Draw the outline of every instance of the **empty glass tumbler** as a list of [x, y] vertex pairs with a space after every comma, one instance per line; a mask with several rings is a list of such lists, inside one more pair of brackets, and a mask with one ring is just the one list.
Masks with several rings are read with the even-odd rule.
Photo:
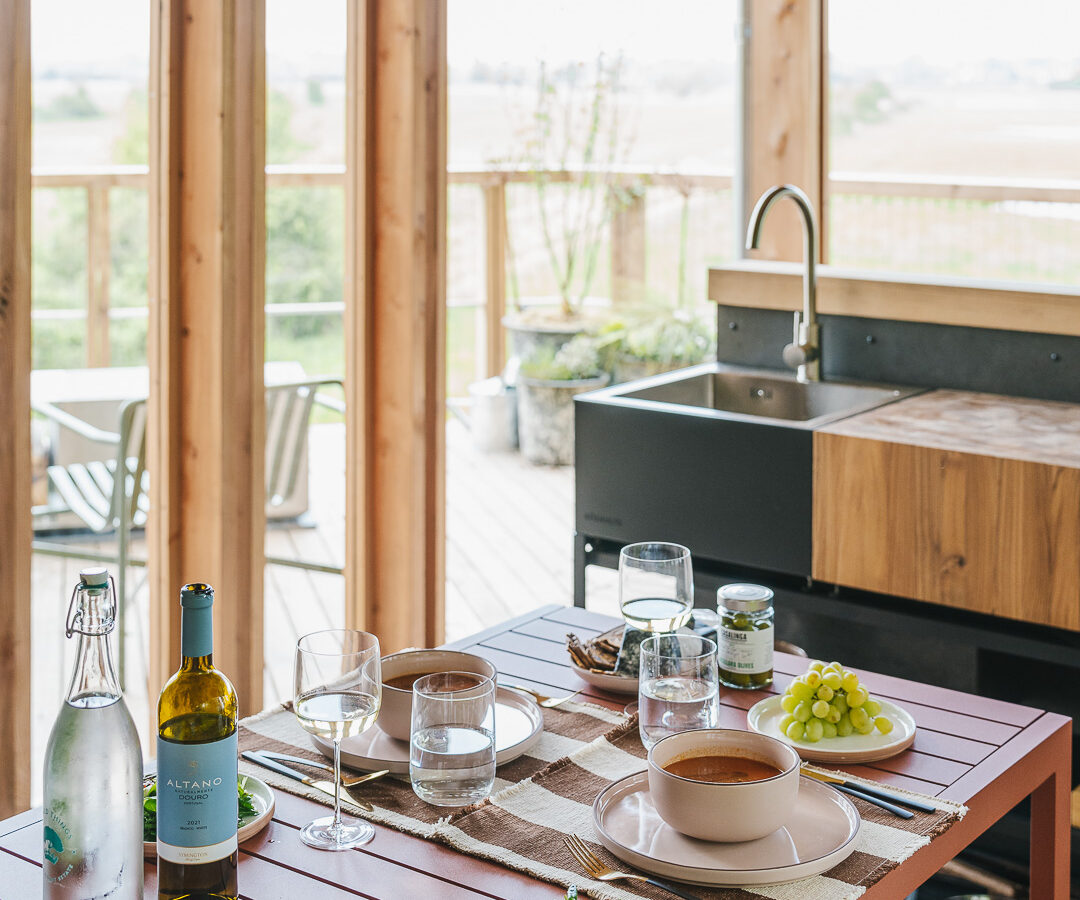
[[421, 800], [436, 806], [461, 807], [480, 801], [489, 795], [495, 778], [495, 705], [496, 683], [493, 678], [466, 672], [442, 672], [416, 679], [413, 690], [410, 742], [410, 779], [414, 792]]
[[717, 727], [719, 711], [719, 689], [716, 650], [716, 643], [710, 639], [690, 634], [664, 634], [649, 636], [641, 643], [638, 711], [640, 738], [647, 749], [664, 737], [677, 732]]

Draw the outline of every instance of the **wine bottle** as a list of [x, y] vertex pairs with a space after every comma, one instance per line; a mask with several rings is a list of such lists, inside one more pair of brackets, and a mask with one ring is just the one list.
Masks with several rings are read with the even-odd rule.
[[136, 728], [124, 701], [113, 663], [109, 639], [115, 624], [116, 606], [115, 592], [105, 567], [83, 568], [68, 611], [67, 636], [78, 635], [76, 659], [67, 696], [51, 731], [44, 762], [43, 867], [45, 900], [79, 900], [102, 897], [130, 900], [143, 897], [142, 824], [142, 752]]
[[237, 698], [232, 684], [212, 663], [212, 608], [215, 593], [208, 584], [192, 583], [181, 588], [181, 667], [162, 688], [158, 704], [157, 847], [159, 900], [236, 900], [237, 896]]

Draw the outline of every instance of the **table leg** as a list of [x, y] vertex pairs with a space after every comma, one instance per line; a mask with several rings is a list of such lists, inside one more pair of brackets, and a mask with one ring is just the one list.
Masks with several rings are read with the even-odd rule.
[[1052, 751], [1055, 767], [1053, 773], [1031, 794], [1031, 816], [1030, 897], [1051, 900], [1067, 900], [1070, 894], [1070, 840], [1071, 736], [1068, 729], [1062, 728], [1052, 739]]

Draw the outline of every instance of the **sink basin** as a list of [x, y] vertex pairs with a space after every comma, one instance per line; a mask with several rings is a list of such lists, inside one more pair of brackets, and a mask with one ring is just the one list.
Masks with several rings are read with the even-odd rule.
[[688, 369], [606, 389], [601, 395], [616, 402], [668, 407], [682, 407], [681, 412], [703, 412], [743, 421], [779, 421], [790, 427], [812, 428], [919, 393], [919, 389], [835, 381], [800, 383], [791, 374], [710, 363]]
[[724, 566], [747, 567], [805, 577], [811, 573], [812, 485], [814, 428], [919, 393], [919, 389], [833, 381], [800, 384], [793, 373], [709, 363], [575, 396], [575, 481], [576, 579], [582, 579], [584, 548], [600, 543], [612, 546], [643, 540], [673, 541], [689, 547], [694, 556]]

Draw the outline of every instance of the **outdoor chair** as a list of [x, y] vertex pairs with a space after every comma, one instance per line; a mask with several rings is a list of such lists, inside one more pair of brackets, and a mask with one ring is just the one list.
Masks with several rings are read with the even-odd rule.
[[[149, 513], [148, 489], [149, 475], [146, 466], [146, 400], [126, 400], [120, 407], [118, 432], [101, 430], [50, 403], [32, 402], [32, 408], [53, 423], [105, 448], [99, 460], [48, 466], [49, 503], [33, 508], [35, 531], [76, 528], [98, 535], [116, 534], [116, 552], [102, 553], [43, 537], [33, 540], [33, 552], [116, 565], [117, 623], [122, 636], [126, 599], [126, 575], [128, 566], [146, 566], [146, 558], [132, 557], [129, 546], [132, 529], [144, 527]], [[315, 403], [343, 414], [344, 403], [318, 392], [318, 388], [342, 384], [339, 378], [315, 378], [266, 386], [266, 512], [269, 517], [291, 496], [300, 474], [312, 410]], [[266, 563], [337, 574], [343, 573], [342, 567], [304, 560], [267, 556]], [[123, 678], [124, 641], [120, 639], [118, 657]]]

